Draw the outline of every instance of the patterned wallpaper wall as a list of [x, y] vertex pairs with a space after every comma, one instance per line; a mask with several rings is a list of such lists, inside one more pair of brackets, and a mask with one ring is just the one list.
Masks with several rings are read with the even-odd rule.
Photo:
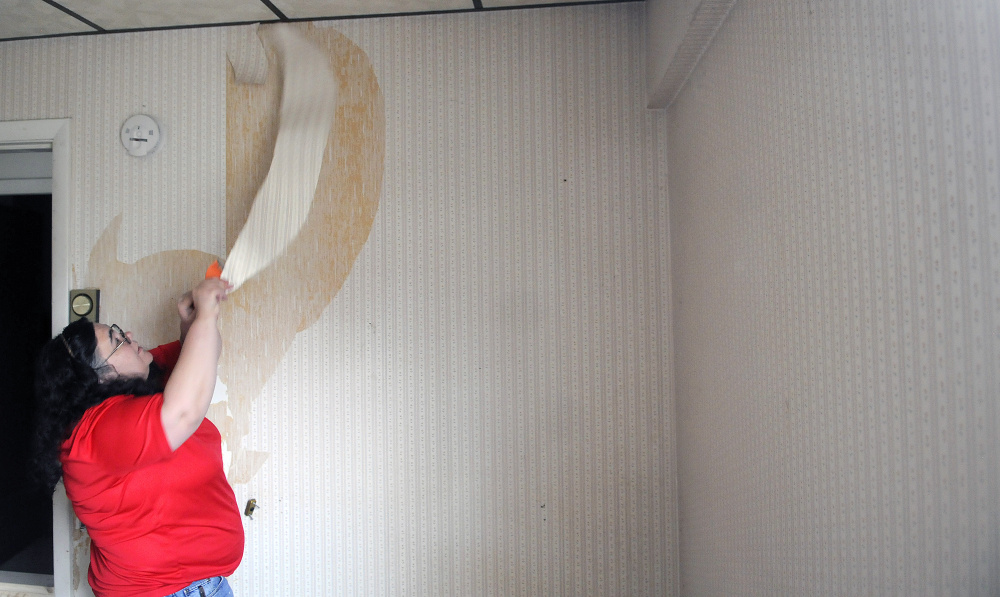
[[998, 166], [1000, 126], [1000, 5], [992, 0], [839, 0], [823, 2], [740, 0], [668, 115], [676, 370], [682, 594], [698, 595], [996, 595], [1000, 590], [1000, 173]]
[[[87, 256], [111, 218], [122, 214], [124, 235], [118, 250], [123, 261], [133, 262], [146, 255], [168, 249], [195, 249], [220, 255], [224, 250], [225, 204], [225, 36], [217, 29], [184, 30], [0, 43], [0, 120], [72, 118], [72, 150], [71, 261], [74, 265], [75, 283], [84, 283]], [[127, 156], [119, 140], [119, 130], [127, 116], [144, 112], [156, 117], [161, 127], [162, 145], [148, 160]]]
[[[675, 468], [672, 426], [665, 114], [645, 110], [642, 4], [629, 4], [329, 23], [369, 55], [385, 101], [385, 168], [374, 226], [344, 285], [317, 322], [297, 336], [254, 405], [244, 447], [268, 456], [255, 476], [235, 488], [241, 504], [253, 496], [261, 507], [247, 526], [245, 561], [232, 580], [238, 595], [674, 594], [677, 580]], [[225, 28], [0, 43], [0, 120], [73, 117], [73, 266], [83, 284], [90, 250], [117, 215], [122, 214], [118, 258], [127, 263], [166, 250], [225, 252]], [[129, 159], [116, 144], [121, 120], [139, 110], [160, 117], [166, 145], [148, 160]], [[129, 312], [127, 305], [104, 305], [109, 318]]]

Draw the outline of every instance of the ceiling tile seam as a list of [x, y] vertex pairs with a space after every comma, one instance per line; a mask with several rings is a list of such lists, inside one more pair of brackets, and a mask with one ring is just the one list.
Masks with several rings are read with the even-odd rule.
[[262, 3], [278, 17], [282, 21], [289, 21], [288, 17], [284, 14], [269, 0], [260, 0], [261, 4]]
[[100, 32], [106, 31], [103, 28], [58, 3], [53, 0], [42, 0], [46, 3], [85, 24]]
[[258, 24], [303, 21], [314, 21], [322, 19], [290, 19], [281, 22], [278, 18], [271, 20], [256, 20], [210, 23], [198, 23], [179, 25], [144, 27], [117, 29], [104, 29], [97, 31], [72, 32], [31, 36], [24, 36], [8, 38], [0, 38], [0, 43], [20, 41], [74, 37], [144, 32], [167, 31], [224, 27], [231, 27]]

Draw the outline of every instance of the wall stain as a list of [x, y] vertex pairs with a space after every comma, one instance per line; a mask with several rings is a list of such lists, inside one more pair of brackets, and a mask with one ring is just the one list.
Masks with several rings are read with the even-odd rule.
[[[325, 154], [316, 195], [305, 225], [286, 253], [231, 295], [219, 317], [224, 343], [218, 375], [227, 388], [228, 402], [212, 404], [208, 416], [219, 428], [232, 459], [227, 474], [233, 484], [249, 483], [269, 454], [249, 449], [243, 442], [250, 429], [252, 406], [298, 333], [316, 322], [343, 284], [370, 233], [378, 207], [385, 156], [385, 120], [383, 96], [370, 61], [364, 51], [335, 29], [283, 24], [301, 28], [305, 36], [326, 51], [339, 84], [338, 107]], [[121, 218], [120, 214], [109, 224], [94, 247], [89, 260], [89, 283], [102, 289], [102, 301], [122, 307], [128, 322], [143, 323], [141, 341], [153, 346], [177, 338], [177, 317], [171, 305], [200, 278], [215, 256], [199, 251], [164, 251], [127, 265], [116, 258]], [[269, 68], [265, 84], [252, 85], [237, 83], [231, 64], [227, 75], [227, 153], [226, 246], [231, 249], [247, 217], [254, 198], [270, 166], [278, 124], [278, 112], [282, 82], [279, 68]], [[274, 24], [258, 29], [271, 65], [279, 64], [267, 32]]]

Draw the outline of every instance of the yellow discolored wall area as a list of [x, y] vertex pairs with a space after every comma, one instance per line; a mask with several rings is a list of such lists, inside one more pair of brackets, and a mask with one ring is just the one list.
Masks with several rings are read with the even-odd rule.
[[[228, 392], [228, 404], [216, 402], [209, 415], [219, 427], [233, 457], [228, 473], [233, 483], [247, 483], [267, 455], [246, 448], [241, 440], [248, 430], [250, 407], [296, 334], [313, 324], [342, 285], [369, 234], [377, 210], [384, 160], [384, 109], [379, 85], [365, 53], [338, 31], [302, 25], [307, 38], [328, 53], [340, 90], [335, 121], [329, 135], [315, 198], [306, 223], [285, 254], [231, 295], [220, 318], [225, 346], [218, 373]], [[227, 193], [226, 197], [227, 247], [234, 244], [269, 168], [278, 128], [282, 78], [265, 26], [261, 32], [270, 68], [262, 84], [238, 82], [230, 66], [227, 79]], [[178, 299], [215, 257], [196, 251], [168, 251], [151, 255], [131, 264], [123, 264], [116, 256], [120, 218], [114, 219], [95, 247], [88, 263], [90, 284], [104, 289], [106, 302], [133, 305], [132, 315], [149, 324], [154, 343], [167, 342], [177, 334], [177, 315], [162, 306]], [[165, 300], [147, 300], [151, 295]]]
[[[288, 252], [230, 296], [221, 317], [225, 348], [220, 364], [220, 376], [228, 389], [231, 417], [221, 428], [235, 457], [229, 477], [236, 483], [246, 483], [261, 463], [261, 454], [247, 451], [240, 442], [249, 424], [250, 402], [255, 399], [296, 335], [314, 323], [342, 285], [369, 235], [378, 206], [384, 160], [384, 106], [377, 80], [365, 53], [345, 36], [332, 29], [320, 29], [304, 27], [307, 38], [327, 51], [340, 91], [336, 117], [331, 131], [314, 201], [306, 223]], [[263, 86], [238, 84], [230, 68], [227, 84], [227, 247], [235, 241], [269, 165], [276, 135], [281, 81], [279, 69], [271, 68]], [[268, 63], [277, 63], [271, 54]]]

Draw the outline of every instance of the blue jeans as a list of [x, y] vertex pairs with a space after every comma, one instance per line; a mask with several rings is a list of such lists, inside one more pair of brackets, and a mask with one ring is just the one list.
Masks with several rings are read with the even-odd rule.
[[164, 597], [234, 597], [233, 591], [225, 577], [213, 577], [207, 579], [196, 581], [187, 587]]

